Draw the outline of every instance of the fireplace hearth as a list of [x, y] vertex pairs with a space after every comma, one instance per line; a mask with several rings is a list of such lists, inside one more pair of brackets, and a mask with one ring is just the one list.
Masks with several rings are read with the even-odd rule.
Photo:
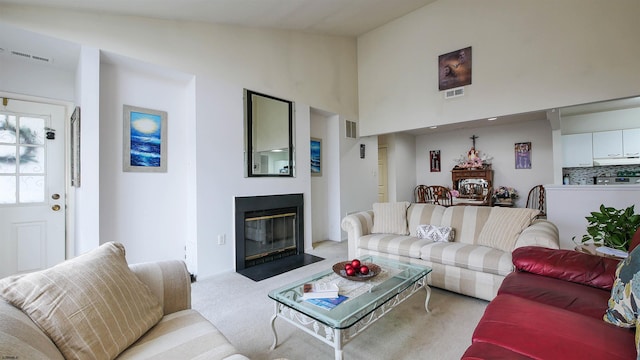
[[256, 281], [270, 277], [322, 259], [304, 253], [304, 203], [303, 194], [276, 195], [243, 197], [235, 197], [235, 228], [236, 250], [236, 271]]

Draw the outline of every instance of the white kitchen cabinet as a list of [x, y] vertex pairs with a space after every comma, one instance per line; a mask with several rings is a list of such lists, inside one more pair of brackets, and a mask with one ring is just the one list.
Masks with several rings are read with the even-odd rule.
[[563, 167], [593, 167], [592, 133], [585, 133], [581, 134], [562, 135], [563, 161]]
[[640, 156], [640, 129], [627, 129], [623, 131], [623, 152], [625, 157], [636, 157]]
[[623, 133], [621, 129], [612, 131], [594, 132], [592, 137], [593, 145], [593, 158], [597, 159], [608, 158], [618, 158], [623, 156]]

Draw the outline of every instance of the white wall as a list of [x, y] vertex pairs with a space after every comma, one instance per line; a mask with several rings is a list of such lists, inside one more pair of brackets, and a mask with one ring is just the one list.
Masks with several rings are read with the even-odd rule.
[[[194, 204], [190, 202], [188, 190], [189, 178], [195, 178], [194, 159], [190, 150], [193, 146], [189, 141], [195, 131], [195, 120], [189, 117], [189, 106], [193, 105], [187, 89], [193, 76], [178, 74], [166, 69], [159, 69], [132, 60], [103, 55], [100, 74], [100, 183], [100, 243], [111, 241], [121, 241], [126, 247], [128, 261], [134, 263], [152, 260], [164, 260], [185, 257], [186, 234], [189, 210]], [[123, 108], [124, 104], [167, 112], [167, 143], [167, 173], [123, 172]]]
[[[293, 32], [196, 23], [188, 23], [10, 5], [0, 5], [0, 21], [11, 26], [47, 34], [91, 48], [117, 54], [175, 71], [194, 75], [195, 80], [182, 88], [180, 106], [194, 108], [193, 113], [183, 109], [178, 112], [195, 119], [194, 134], [182, 134], [181, 139], [189, 144], [185, 151], [177, 150], [176, 155], [182, 154], [195, 159], [195, 179], [170, 178], [171, 186], [190, 186], [186, 193], [178, 189], [179, 194], [195, 198], [193, 205], [186, 205], [190, 218], [185, 220], [186, 215], [177, 218], [178, 229], [163, 234], [164, 252], [173, 246], [174, 241], [171, 237], [193, 232], [198, 242], [190, 246], [189, 254], [197, 253], [196, 267], [198, 276], [206, 276], [234, 269], [233, 200], [235, 196], [303, 193], [305, 200], [305, 246], [311, 247], [310, 173], [309, 168], [310, 106], [340, 115], [341, 125], [344, 118], [357, 119], [356, 47], [354, 38], [312, 35]], [[295, 178], [244, 178], [243, 87], [293, 101], [296, 105], [295, 133], [297, 170]], [[138, 179], [138, 174], [104, 174], [115, 169], [115, 155], [108, 155], [105, 166], [96, 161], [88, 167], [81, 191], [93, 189], [100, 200], [92, 199], [78, 210], [78, 218], [93, 219], [99, 216], [100, 223], [79, 221], [77, 227], [91, 239], [78, 241], [91, 241], [103, 222], [113, 225], [100, 211], [104, 209], [112, 214], [123, 207], [136, 206], [136, 202], [125, 200], [131, 189], [118, 187], [124, 177], [129, 185], [144, 186], [145, 181]], [[346, 155], [348, 184], [356, 188], [343, 199], [336, 193], [340, 209], [369, 207], [375, 197], [375, 186], [368, 187], [353, 179], [359, 177], [358, 167], [350, 166], [352, 162], [361, 166], [356, 141], [340, 141], [336, 155], [341, 163]], [[98, 98], [106, 96], [114, 109], [107, 109], [106, 115], [93, 106], [90, 132], [97, 131], [97, 117], [114, 115], [114, 119], [99, 119], [103, 125], [113, 120], [118, 124], [122, 115], [114, 110], [116, 101], [132, 96], [141, 99], [143, 95], [109, 82], [112, 94], [89, 92], [96, 102]], [[97, 154], [99, 149], [121, 151], [121, 139], [115, 131], [106, 129], [107, 135], [99, 137], [89, 136], [94, 142], [83, 142], [83, 152]], [[147, 88], [164, 84], [162, 77], [147, 79], [140, 73], [133, 72], [130, 79]], [[149, 196], [148, 206], [158, 210], [166, 205], [166, 198]], [[116, 182], [110, 189], [117, 192], [111, 195], [99, 188], [105, 184], [104, 176]], [[149, 260], [160, 254], [141, 253], [142, 244], [134, 251]], [[97, 71], [85, 80], [99, 86]], [[126, 232], [124, 228], [103, 231], [118, 236]], [[217, 245], [218, 234], [226, 236], [226, 244]], [[136, 236], [148, 237], [141, 228], [135, 228]], [[168, 213], [159, 214], [160, 210], [154, 214], [165, 220]], [[174, 258], [184, 258], [184, 251], [174, 254]], [[170, 160], [169, 168], [180, 167]], [[191, 94], [192, 100], [184, 100], [185, 94]], [[341, 176], [340, 187], [347, 182]], [[98, 68], [99, 63], [87, 63]]]
[[599, 212], [600, 204], [622, 210], [634, 204], [635, 214], [640, 212], [640, 187], [619, 185], [615, 186], [601, 186], [558, 185], [556, 186], [546, 186], [548, 211], [547, 219], [555, 224], [559, 228], [561, 248], [572, 249], [577, 245], [571, 240], [574, 236], [579, 244], [588, 224], [585, 218], [592, 212]]
[[[2, 79], [1, 88], [6, 91], [10, 91], [17, 94], [26, 94], [39, 97], [53, 99], [68, 101], [73, 101], [75, 92], [74, 80], [75, 74], [71, 71], [54, 67], [44, 64], [35, 64], [28, 61], [11, 59], [6, 55], [2, 54], [0, 58], [2, 61], [2, 66], [0, 66], [0, 79]], [[24, 76], [24, 74], [29, 74], [29, 76]]]
[[640, 127], [640, 108], [625, 109], [608, 111], [586, 114], [567, 116], [561, 116], [562, 132], [563, 135], [570, 134], [605, 131], [637, 128]]
[[[593, 0], [533, 1], [489, 0], [480, 1], [439, 0], [358, 38], [358, 81], [361, 134], [371, 135], [552, 108], [640, 94], [640, 69], [637, 65], [640, 49], [636, 44], [640, 28], [637, 18], [640, 11], [640, 2], [636, 0], [601, 1]], [[438, 56], [472, 45], [472, 84], [466, 87], [465, 97], [446, 100], [438, 89]]]
[[[377, 174], [378, 165], [377, 160], [377, 136], [352, 138], [346, 138], [345, 123], [346, 118], [340, 118], [340, 207], [342, 216], [352, 212], [367, 210], [371, 209], [372, 204], [377, 201], [377, 187], [378, 185]], [[364, 144], [366, 149], [366, 155], [364, 159], [360, 159], [360, 144]], [[342, 231], [342, 240], [346, 239], [346, 232]]]
[[84, 46], [81, 49], [79, 63], [76, 74], [75, 103], [81, 107], [81, 121], [80, 128], [81, 146], [80, 167], [81, 187], [73, 189], [74, 211], [72, 222], [74, 227], [73, 252], [67, 249], [68, 257], [79, 255], [95, 248], [100, 244], [100, 183], [100, 136], [99, 132], [100, 106], [99, 102], [100, 90], [100, 54], [98, 49]]
[[198, 76], [207, 76], [209, 81], [224, 84], [237, 84], [249, 89], [307, 104], [317, 108], [355, 118], [357, 114], [357, 95], [356, 40], [345, 37], [314, 35], [297, 32], [191, 22], [170, 21], [130, 16], [117, 16], [40, 7], [0, 4], [0, 22], [21, 28], [108, 51]]
[[[451, 169], [457, 164], [453, 161], [462, 155], [466, 155], [472, 144], [470, 137], [477, 134], [476, 149], [483, 154], [493, 157], [492, 166], [494, 173], [494, 188], [498, 186], [505, 186], [514, 187], [520, 195], [516, 202], [516, 206], [521, 207], [525, 206], [527, 193], [535, 185], [553, 183], [553, 150], [551, 129], [549, 123], [545, 118], [526, 122], [466, 129], [416, 136], [416, 151], [415, 168], [417, 172], [417, 184], [452, 186]], [[515, 169], [514, 143], [531, 142], [531, 151], [532, 169]], [[429, 155], [430, 150], [441, 150], [441, 172], [430, 172]]]

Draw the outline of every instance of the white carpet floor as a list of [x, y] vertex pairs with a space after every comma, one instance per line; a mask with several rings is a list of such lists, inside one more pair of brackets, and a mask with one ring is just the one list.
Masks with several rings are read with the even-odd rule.
[[[346, 242], [341, 243], [326, 241], [314, 245], [313, 255], [322, 256], [325, 260], [270, 278], [256, 282], [234, 272], [227, 273], [197, 280], [192, 287], [192, 307], [199, 311], [219, 329], [243, 355], [255, 360], [284, 358], [292, 360], [315, 359], [334, 359], [334, 349], [281, 319], [277, 319], [275, 324], [278, 335], [278, 345], [273, 351], [269, 350], [273, 340], [270, 319], [274, 312], [274, 305], [267, 295], [269, 291], [306, 276], [328, 269], [336, 262], [347, 260]], [[471, 335], [488, 302], [439, 289], [434, 287], [430, 303], [431, 313], [424, 312], [425, 291], [417, 293], [375, 323], [344, 347], [344, 358], [348, 360], [409, 359], [459, 359], [471, 342]]]

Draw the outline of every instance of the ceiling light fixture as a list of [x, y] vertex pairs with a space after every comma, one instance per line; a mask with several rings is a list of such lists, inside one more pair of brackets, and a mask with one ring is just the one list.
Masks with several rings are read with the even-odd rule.
[[436, 126], [430, 126], [429, 129], [435, 129], [438, 127]]
[[492, 121], [497, 120], [497, 117], [492, 117], [487, 119], [488, 121]]

